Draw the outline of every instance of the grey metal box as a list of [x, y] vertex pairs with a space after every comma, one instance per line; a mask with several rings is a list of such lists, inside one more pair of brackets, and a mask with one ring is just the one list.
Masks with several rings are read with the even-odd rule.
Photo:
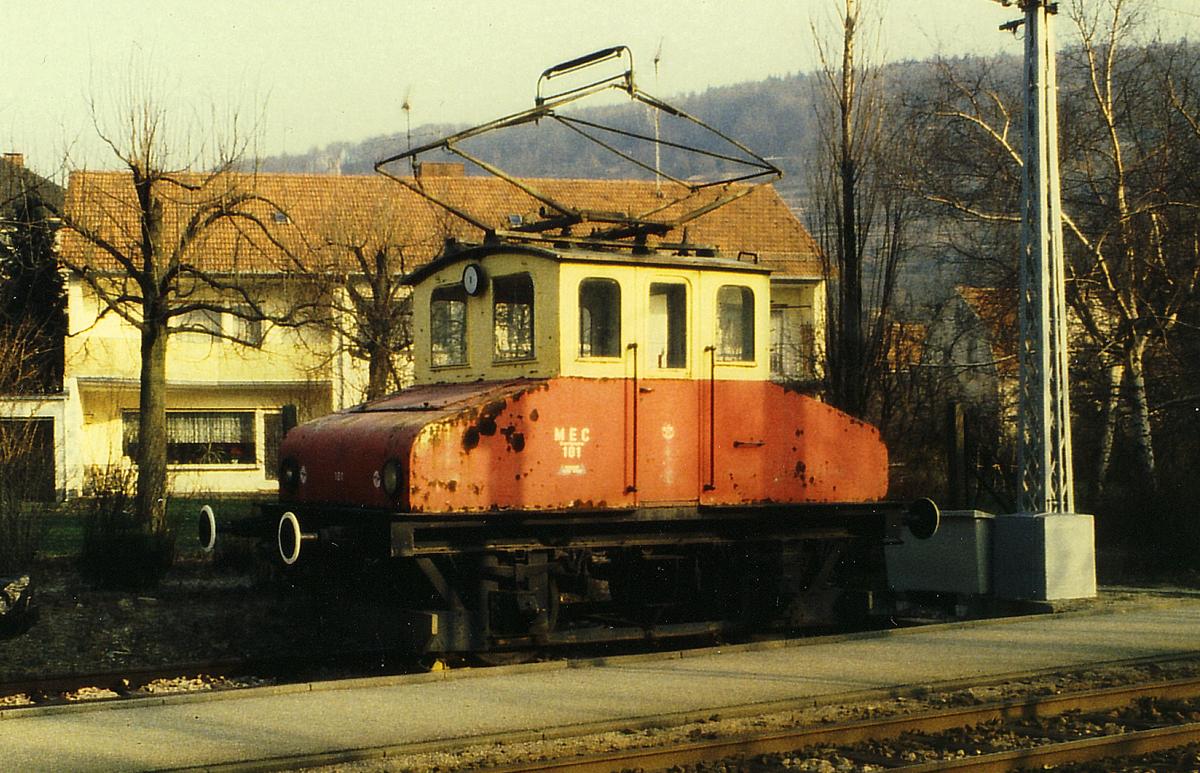
[[992, 535], [994, 516], [981, 511], [943, 511], [938, 531], [928, 540], [918, 540], [907, 534], [903, 545], [890, 545], [885, 548], [889, 583], [892, 589], [900, 591], [923, 591], [964, 594], [990, 594], [992, 590]]

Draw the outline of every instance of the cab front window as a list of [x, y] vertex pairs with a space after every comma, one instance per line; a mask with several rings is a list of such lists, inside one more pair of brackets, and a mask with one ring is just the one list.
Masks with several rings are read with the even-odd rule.
[[430, 323], [431, 363], [432, 367], [447, 367], [465, 365], [467, 361], [466, 320], [466, 294], [461, 285], [434, 288], [430, 304]]
[[718, 362], [751, 362], [755, 361], [754, 308], [754, 293], [749, 287], [734, 285], [725, 285], [719, 288], [717, 295], [717, 317], [718, 323], [716, 352]]
[[494, 278], [492, 285], [494, 312], [494, 361], [499, 362], [528, 360], [534, 357], [534, 285], [531, 277], [527, 272]]
[[668, 282], [655, 282], [650, 285], [648, 316], [649, 320], [648, 341], [652, 366], [662, 369], [681, 369], [687, 367], [687, 287], [684, 283]]

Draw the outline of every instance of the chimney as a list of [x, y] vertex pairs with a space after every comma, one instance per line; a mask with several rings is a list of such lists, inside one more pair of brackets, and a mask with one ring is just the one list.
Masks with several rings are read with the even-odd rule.
[[13, 152], [6, 152], [2, 155], [4, 160], [18, 167], [24, 167], [24, 158], [23, 153]]
[[465, 162], [423, 162], [419, 165], [417, 176], [424, 178], [460, 178], [465, 177]]

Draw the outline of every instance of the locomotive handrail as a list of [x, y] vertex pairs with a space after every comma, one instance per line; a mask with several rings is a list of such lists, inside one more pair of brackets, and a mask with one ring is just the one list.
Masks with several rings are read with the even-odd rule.
[[709, 382], [709, 466], [709, 481], [704, 487], [705, 491], [715, 491], [715, 415], [716, 345], [709, 345], [703, 350], [710, 355]]
[[[619, 81], [623, 82], [622, 89], [632, 94], [634, 90], [632, 54], [627, 47], [622, 45], [608, 48], [555, 65], [542, 72], [538, 80], [535, 104], [541, 106], [548, 99], [579, 93], [598, 88], [607, 88]], [[623, 73], [596, 81], [586, 85], [556, 93], [548, 97], [543, 97], [541, 92], [543, 84], [553, 79], [615, 58], [618, 59], [627, 54], [629, 61], [628, 67]]]
[[632, 392], [632, 460], [631, 483], [626, 489], [626, 493], [636, 493], [638, 481], [638, 407], [640, 402], [639, 381], [638, 375], [639, 369], [639, 356], [638, 345], [636, 341], [628, 344], [626, 348], [626, 352], [632, 352], [633, 362], [633, 368], [631, 384]]

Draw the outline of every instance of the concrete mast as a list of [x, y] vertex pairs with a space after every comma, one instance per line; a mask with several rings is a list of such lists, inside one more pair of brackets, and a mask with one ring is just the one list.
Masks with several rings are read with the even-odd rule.
[[[1093, 517], [1075, 513], [1068, 378], [1068, 343], [1065, 292], [1065, 275], [1058, 149], [1057, 84], [1051, 21], [1057, 11], [1057, 4], [1041, 0], [1017, 0], [1024, 14], [1025, 38], [1024, 62], [1025, 124], [1018, 350], [1020, 372], [1018, 432], [1019, 513], [995, 519], [995, 591], [998, 596], [1022, 599], [1053, 600], [1095, 596], [1096, 591]], [[1003, 27], [1013, 29], [1022, 22]]]

